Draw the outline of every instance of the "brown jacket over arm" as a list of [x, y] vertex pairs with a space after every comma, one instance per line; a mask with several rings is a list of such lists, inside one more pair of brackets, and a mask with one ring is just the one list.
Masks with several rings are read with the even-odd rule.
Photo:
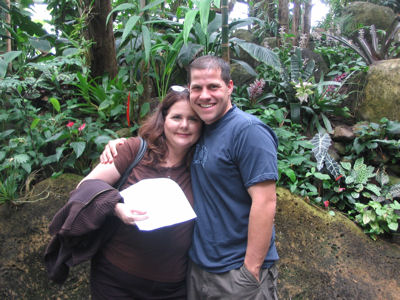
[[76, 265], [92, 258], [101, 246], [112, 236], [120, 222], [113, 214], [115, 206], [121, 199], [119, 191], [103, 181], [95, 179], [84, 181], [78, 188], [71, 192], [69, 201], [55, 215], [49, 227], [50, 234], [54, 235], [45, 252], [45, 264], [50, 279], [57, 283], [62, 283], [66, 280], [70, 267]]

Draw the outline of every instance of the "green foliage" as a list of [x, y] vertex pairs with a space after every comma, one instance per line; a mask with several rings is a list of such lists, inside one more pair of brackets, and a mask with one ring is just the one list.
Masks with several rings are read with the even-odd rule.
[[82, 97], [85, 101], [85, 103], [76, 104], [76, 107], [80, 107], [81, 112], [83, 112], [89, 115], [97, 114], [100, 118], [109, 122], [117, 119], [124, 111], [124, 106], [127, 98], [126, 87], [122, 79], [117, 77], [111, 80], [108, 79], [108, 76], [104, 76], [100, 85], [94, 80], [90, 80], [78, 72], [77, 75], [79, 82], [73, 84], [78, 88], [78, 95]]
[[400, 210], [400, 204], [397, 200], [389, 204], [382, 204], [378, 202], [374, 201], [370, 201], [366, 204], [360, 203], [356, 203], [355, 206], [356, 213], [355, 220], [363, 227], [365, 232], [371, 236], [375, 241], [377, 235], [382, 234], [386, 232], [394, 232], [398, 230], [398, 220], [400, 220], [400, 216], [395, 212]]
[[354, 127], [354, 132], [356, 136], [352, 145], [346, 147], [350, 157], [355, 157], [362, 156], [369, 163], [378, 167], [381, 167], [385, 164], [399, 165], [400, 161], [400, 123], [395, 121], [391, 121], [386, 118], [382, 118], [379, 123], [369, 122], [363, 122], [357, 123]]
[[317, 132], [332, 131], [331, 124], [329, 118], [333, 115], [339, 115], [343, 117], [350, 117], [348, 108], [342, 105], [343, 100], [348, 96], [339, 91], [346, 81], [324, 81], [322, 76], [320, 81], [316, 83], [313, 77], [315, 65], [313, 60], [306, 61], [302, 57], [300, 48], [295, 48], [291, 53], [286, 50], [281, 51], [277, 49], [281, 61], [282, 69], [280, 73], [273, 70], [267, 65], [258, 66], [259, 77], [266, 81], [268, 91], [275, 95], [275, 102], [286, 107], [290, 112], [290, 119], [296, 123], [302, 123], [306, 129], [306, 133], [311, 135]]
[[329, 43], [325, 40], [317, 41], [317, 45], [314, 51], [322, 56], [328, 67], [329, 71], [326, 75], [328, 77], [340, 75], [344, 73], [348, 74], [354, 71], [357, 72], [363, 72], [367, 70], [367, 67], [361, 56], [358, 55], [347, 47], [343, 46], [340, 44]]

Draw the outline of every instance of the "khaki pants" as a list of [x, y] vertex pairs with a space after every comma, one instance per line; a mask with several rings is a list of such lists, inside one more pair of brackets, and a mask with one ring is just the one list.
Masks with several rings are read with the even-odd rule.
[[278, 272], [275, 265], [267, 269], [262, 269], [260, 273], [260, 283], [243, 265], [241, 268], [222, 273], [211, 273], [202, 269], [192, 262], [189, 267], [187, 281], [187, 299], [190, 300], [261, 300], [277, 300], [277, 282]]

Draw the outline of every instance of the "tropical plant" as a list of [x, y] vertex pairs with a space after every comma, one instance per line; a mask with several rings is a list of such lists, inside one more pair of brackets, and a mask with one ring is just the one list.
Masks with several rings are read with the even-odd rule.
[[370, 235], [371, 238], [375, 240], [377, 235], [385, 233], [385, 232], [390, 233], [394, 232], [398, 230], [398, 220], [400, 220], [400, 215], [395, 212], [400, 210], [400, 204], [396, 199], [393, 203], [387, 204], [383, 204], [376, 201], [370, 201], [366, 204], [360, 203], [355, 203], [355, 212], [356, 210], [355, 220], [364, 228], [364, 232]]
[[356, 136], [352, 144], [347, 147], [347, 153], [349, 153], [349, 157], [356, 157], [363, 156], [366, 161], [371, 164], [376, 166], [381, 167], [385, 164], [394, 165], [398, 165], [400, 162], [400, 123], [395, 121], [388, 120], [387, 118], [382, 118], [379, 123], [369, 122], [360, 122], [354, 125], [354, 132]]
[[370, 34], [371, 43], [368, 43], [367, 39], [365, 38], [364, 29], [359, 29], [359, 35], [354, 40], [355, 43], [350, 42], [347, 38], [341, 36], [327, 35], [331, 38], [340, 42], [347, 47], [348, 47], [358, 53], [365, 61], [369, 65], [375, 63], [376, 61], [383, 60], [391, 58], [398, 58], [399, 53], [391, 48], [392, 43], [395, 42], [395, 38], [396, 34], [400, 29], [400, 16], [397, 16], [391, 25], [385, 36], [383, 38], [380, 46], [377, 31], [375, 25], [371, 25], [369, 30]]

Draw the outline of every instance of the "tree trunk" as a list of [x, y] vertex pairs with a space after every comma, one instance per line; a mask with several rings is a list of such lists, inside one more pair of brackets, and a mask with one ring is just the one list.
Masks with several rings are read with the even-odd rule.
[[[116, 58], [115, 40], [114, 37], [112, 23], [112, 17], [106, 25], [106, 20], [108, 15], [111, 11], [111, 0], [97, 0], [93, 2], [93, 6], [89, 16], [88, 29], [89, 37], [94, 43], [91, 48], [91, 76], [94, 78], [101, 77], [106, 73], [110, 78], [114, 78], [117, 75], [118, 69]], [[90, 3], [93, 1], [86, 1], [86, 7], [90, 10]]]
[[306, 47], [308, 46], [308, 42], [310, 34], [311, 28], [311, 19], [312, 5], [312, 1], [310, 0], [306, 0], [304, 10], [303, 23], [302, 34], [306, 36], [306, 37], [304, 40], [305, 42], [303, 46]]
[[230, 62], [229, 51], [229, 31], [228, 16], [229, 14], [228, 9], [229, 11], [228, 4], [228, 0], [222, 0], [221, 3], [222, 23], [222, 43], [221, 45], [222, 57], [225, 61], [229, 63]]
[[[143, 85], [144, 89], [142, 96], [142, 97], [139, 98], [138, 115], [140, 116], [140, 110], [143, 104], [147, 102], [151, 103], [152, 85], [152, 81], [149, 75], [150, 71], [150, 63], [146, 65], [145, 60], [143, 59], [140, 64], [141, 64], [141, 81]], [[143, 12], [143, 11], [139, 14], [144, 20], [148, 20], [147, 10]], [[140, 8], [143, 9], [146, 5], [147, 0], [140, 0]], [[142, 51], [144, 51], [144, 46], [142, 43]]]
[[[11, 34], [7, 29], [6, 32], [6, 52], [8, 52], [12, 51], [11, 40]], [[6, 13], [5, 18], [5, 23], [11, 26], [11, 18], [9, 13]], [[6, 6], [10, 11], [10, 0], [6, 0]]]
[[299, 29], [301, 12], [300, 1], [298, 0], [294, 0], [293, 3], [293, 12], [292, 27], [291, 31], [294, 36], [293, 43], [294, 46], [297, 45], [297, 44], [299, 40], [299, 34], [300, 30]]
[[288, 0], [279, 0], [278, 17], [279, 30], [280, 32], [284, 31], [286, 33], [290, 32], [289, 31], [289, 15]]

